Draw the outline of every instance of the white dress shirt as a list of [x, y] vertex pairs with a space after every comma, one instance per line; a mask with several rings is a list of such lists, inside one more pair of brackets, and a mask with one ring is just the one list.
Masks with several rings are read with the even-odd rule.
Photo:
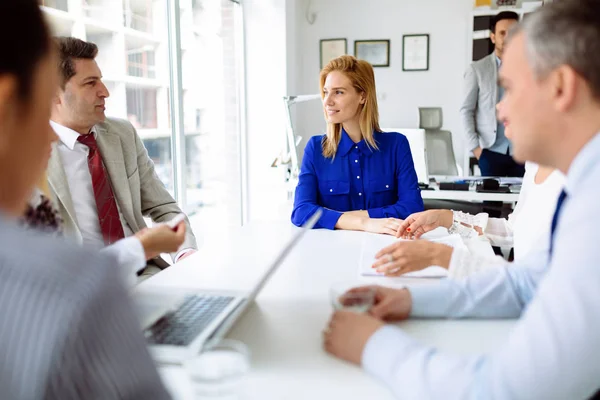
[[571, 165], [566, 180], [565, 190], [568, 195], [561, 212], [555, 234], [553, 255], [550, 260], [547, 252], [533, 255], [510, 266], [491, 269], [460, 281], [446, 280], [439, 284], [410, 287], [413, 305], [411, 313], [412, 317], [459, 318], [520, 318], [504, 344], [490, 353], [472, 356], [459, 356], [422, 345], [397, 327], [386, 326], [378, 330], [368, 341], [362, 356], [363, 367], [388, 385], [399, 399], [585, 399], [593, 395], [600, 387], [600, 269], [597, 247], [600, 224], [600, 132], [579, 153]]
[[[88, 165], [89, 148], [78, 141], [79, 133], [55, 122], [49, 121], [60, 140], [58, 148], [67, 179], [79, 230], [82, 236], [84, 245], [91, 248], [102, 249], [105, 245], [99, 221], [98, 214], [91, 176]], [[125, 237], [133, 236], [133, 232], [125, 221], [119, 208], [119, 214]], [[92, 129], [92, 133], [96, 138], [96, 131]]]
[[[145, 267], [146, 263], [145, 254], [143, 247], [138, 239], [132, 236], [133, 232], [129, 226], [124, 220], [119, 208], [119, 214], [126, 238], [106, 248], [100, 227], [95, 196], [93, 190], [92, 180], [88, 165], [89, 148], [76, 140], [80, 134], [71, 129], [50, 120], [51, 126], [59, 137], [58, 148], [69, 186], [72, 201], [78, 224], [83, 240], [83, 245], [95, 249], [100, 249], [114, 256], [124, 268], [127, 282], [131, 284], [136, 282], [137, 272]], [[97, 133], [92, 129], [92, 135]]]

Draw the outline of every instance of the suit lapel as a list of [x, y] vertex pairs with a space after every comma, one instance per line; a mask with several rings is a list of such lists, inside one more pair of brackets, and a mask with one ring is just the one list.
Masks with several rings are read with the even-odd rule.
[[68, 182], [56, 143], [53, 144], [48, 167], [48, 181], [51, 189], [56, 197], [56, 201], [60, 202], [60, 203], [66, 211], [67, 215], [61, 216], [65, 219], [70, 218], [73, 226], [77, 227], [78, 225], [69, 187]]
[[497, 104], [498, 98], [498, 67], [495, 54], [494, 51], [490, 56], [490, 60], [491, 66], [493, 73], [492, 77], [494, 98], [493, 96], [494, 102], [496, 102]]
[[125, 166], [122, 145], [119, 137], [100, 125], [96, 125], [97, 141], [104, 164], [107, 170], [115, 197], [123, 217], [134, 232], [138, 231], [139, 227], [134, 217], [131, 201], [132, 197]]

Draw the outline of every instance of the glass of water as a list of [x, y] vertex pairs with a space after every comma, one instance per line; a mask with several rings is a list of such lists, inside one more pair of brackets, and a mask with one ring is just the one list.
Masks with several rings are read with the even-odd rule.
[[207, 347], [199, 354], [185, 361], [184, 366], [191, 381], [193, 391], [196, 399], [202, 399], [235, 400], [239, 399], [243, 382], [250, 367], [250, 357], [248, 347], [243, 343], [237, 340], [225, 339]]
[[358, 313], [367, 313], [375, 303], [375, 296], [376, 292], [374, 288], [365, 286], [360, 286], [353, 282], [352, 283], [345, 282], [333, 284], [330, 290], [331, 301], [334, 309], [339, 310], [351, 311]]

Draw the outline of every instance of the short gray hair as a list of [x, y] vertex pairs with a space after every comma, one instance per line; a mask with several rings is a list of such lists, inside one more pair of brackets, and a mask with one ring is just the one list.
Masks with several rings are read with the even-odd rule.
[[517, 34], [522, 32], [525, 36], [529, 61], [536, 77], [542, 78], [561, 65], [568, 65], [587, 81], [594, 97], [600, 101], [600, 0], [556, 0], [529, 15], [510, 32], [508, 42]]

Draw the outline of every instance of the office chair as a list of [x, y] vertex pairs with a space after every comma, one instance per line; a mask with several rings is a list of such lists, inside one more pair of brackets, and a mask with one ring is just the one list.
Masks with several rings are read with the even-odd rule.
[[443, 120], [442, 109], [438, 107], [432, 108], [423, 108], [419, 107], [419, 127], [425, 130], [425, 135], [428, 170], [429, 175], [455, 176], [459, 176], [459, 171], [456, 161], [452, 143], [452, 134], [450, 131], [442, 130]]

